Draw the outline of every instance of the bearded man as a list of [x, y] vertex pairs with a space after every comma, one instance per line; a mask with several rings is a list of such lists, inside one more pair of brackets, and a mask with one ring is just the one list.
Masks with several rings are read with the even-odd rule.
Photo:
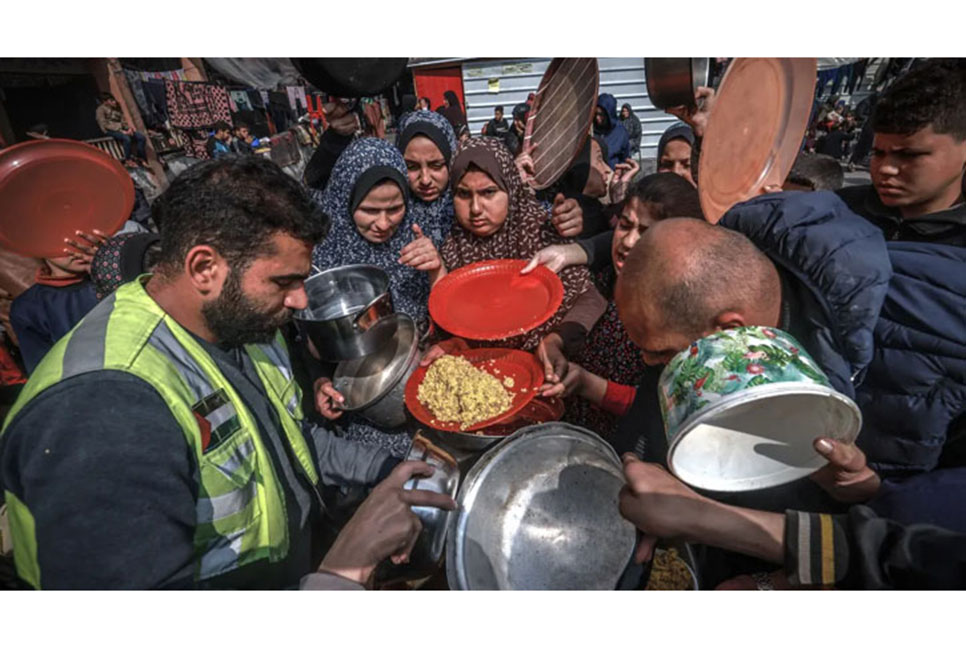
[[[398, 463], [385, 452], [336, 437], [302, 419], [299, 391], [279, 327], [308, 302], [303, 283], [310, 271], [311, 250], [328, 225], [299, 185], [274, 164], [261, 158], [231, 156], [195, 166], [178, 177], [153, 208], [163, 224], [161, 257], [155, 273], [130, 282], [103, 301], [44, 357], [12, 410], [0, 435], [0, 480], [9, 514], [17, 575], [37, 589], [254, 588], [358, 588], [369, 583], [378, 561], [406, 561], [420, 529], [410, 505], [454, 507], [452, 499], [423, 491], [407, 492], [401, 487], [413, 474], [431, 474], [432, 468], [421, 462]], [[372, 486], [381, 480], [323, 557], [319, 539], [325, 525], [320, 486]]]

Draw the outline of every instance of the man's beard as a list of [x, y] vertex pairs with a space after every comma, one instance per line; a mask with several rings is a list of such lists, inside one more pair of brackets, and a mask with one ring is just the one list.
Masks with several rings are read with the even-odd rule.
[[202, 314], [208, 328], [220, 344], [231, 346], [239, 346], [245, 344], [269, 343], [274, 339], [277, 329], [288, 322], [292, 314], [287, 308], [276, 314], [266, 313], [262, 311], [257, 303], [247, 297], [242, 291], [240, 281], [233, 270], [226, 280], [221, 293], [217, 299], [202, 306]]

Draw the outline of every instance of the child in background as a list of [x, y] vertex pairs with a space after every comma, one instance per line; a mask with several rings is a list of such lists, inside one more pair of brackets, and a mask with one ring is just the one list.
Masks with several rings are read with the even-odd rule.
[[29, 375], [57, 341], [67, 333], [97, 304], [94, 288], [88, 274], [93, 256], [100, 244], [106, 239], [100, 231], [94, 230], [92, 234], [76, 232], [87, 243], [68, 240], [64, 241], [75, 249], [65, 248], [66, 256], [42, 259], [43, 265], [37, 270], [36, 283], [13, 301], [10, 314], [11, 325], [18, 340], [24, 365]]

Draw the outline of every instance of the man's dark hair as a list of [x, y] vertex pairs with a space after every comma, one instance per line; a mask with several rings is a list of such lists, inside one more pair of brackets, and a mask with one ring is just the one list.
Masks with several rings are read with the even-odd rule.
[[648, 205], [652, 215], [657, 220], [685, 217], [689, 218], [704, 219], [697, 190], [692, 184], [683, 178], [673, 173], [655, 173], [643, 177], [630, 187], [625, 200], [634, 198]]
[[499, 105], [494, 108], [494, 113], [498, 112], [503, 113], [504, 111], [504, 109], [502, 105]]
[[816, 191], [826, 190], [835, 191], [842, 188], [844, 181], [844, 173], [839, 162], [830, 156], [818, 154], [800, 153], [785, 181], [808, 187]]
[[111, 93], [105, 92], [100, 94], [100, 103], [105, 103], [110, 100], [114, 100], [115, 98]]
[[959, 141], [966, 140], [966, 111], [963, 106], [966, 101], [966, 72], [963, 67], [937, 59], [905, 74], [883, 93], [874, 110], [872, 122], [874, 132], [906, 135], [911, 134], [931, 125], [937, 134], [949, 134]]
[[245, 122], [241, 121], [235, 121], [234, 125], [234, 129], [236, 130], [240, 130], [242, 128], [246, 128], [250, 130], [251, 130], [251, 128], [249, 124]]
[[234, 272], [243, 273], [257, 257], [274, 252], [270, 238], [276, 233], [284, 233], [307, 243], [316, 244], [328, 230], [328, 220], [298, 183], [273, 162], [258, 156], [228, 156], [220, 159], [200, 163], [183, 172], [155, 202], [151, 214], [161, 229], [161, 250], [158, 259], [160, 273], [174, 276], [179, 273], [189, 250], [198, 245], [210, 245], [226, 258]]
[[217, 133], [217, 132], [225, 130], [230, 131], [231, 127], [227, 122], [223, 121], [216, 121], [213, 126], [213, 131]]

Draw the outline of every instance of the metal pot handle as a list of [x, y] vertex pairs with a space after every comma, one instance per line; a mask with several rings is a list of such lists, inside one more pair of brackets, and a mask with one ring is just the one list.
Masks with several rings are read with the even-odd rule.
[[392, 313], [392, 300], [391, 293], [387, 291], [378, 296], [366, 305], [354, 319], [354, 325], [363, 332], [368, 330], [378, 322], [387, 313], [383, 313], [384, 307], [388, 309]]

